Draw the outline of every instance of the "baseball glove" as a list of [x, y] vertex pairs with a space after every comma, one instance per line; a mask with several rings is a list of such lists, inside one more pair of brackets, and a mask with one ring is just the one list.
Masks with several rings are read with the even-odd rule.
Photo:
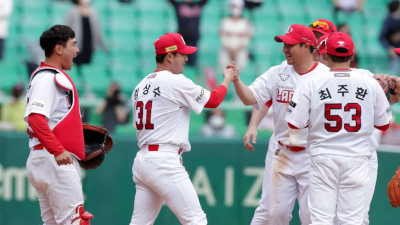
[[106, 128], [94, 125], [87, 124], [83, 124], [83, 128], [85, 145], [85, 159], [80, 161], [79, 162], [81, 167], [88, 170], [95, 169], [101, 165], [104, 160], [105, 156], [111, 149], [113, 145], [113, 141], [111, 136]]
[[393, 207], [399, 207], [400, 205], [400, 167], [399, 167], [394, 175], [389, 182], [387, 189], [388, 194], [390, 202]]

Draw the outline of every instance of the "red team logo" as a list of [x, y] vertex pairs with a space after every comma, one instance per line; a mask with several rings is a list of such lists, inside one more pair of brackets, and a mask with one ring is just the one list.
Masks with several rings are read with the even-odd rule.
[[277, 95], [276, 98], [277, 102], [284, 103], [290, 103], [293, 95], [294, 93], [294, 91], [293, 90], [279, 89], [278, 87], [277, 91]]

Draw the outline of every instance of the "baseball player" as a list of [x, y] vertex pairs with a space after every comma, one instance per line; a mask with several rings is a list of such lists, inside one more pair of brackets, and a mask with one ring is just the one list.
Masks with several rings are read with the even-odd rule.
[[[269, 219], [268, 218], [269, 213], [268, 206], [268, 186], [270, 175], [270, 165], [272, 165], [272, 156], [275, 149], [277, 145], [277, 141], [273, 139], [274, 135], [272, 135], [270, 140], [266, 158], [265, 163], [265, 167], [263, 181], [262, 194], [259, 205], [256, 210], [251, 224], [266, 224]], [[252, 112], [252, 116], [249, 124], [248, 129], [244, 137], [244, 144], [247, 149], [253, 151], [254, 149], [250, 143], [250, 139], [252, 139], [252, 143], [255, 144], [257, 137], [257, 127], [262, 119], [265, 115], [269, 109], [269, 107], [272, 102], [267, 102], [265, 107], [263, 105], [262, 109], [258, 110], [254, 108]], [[309, 26], [312, 31], [316, 37], [317, 41], [321, 35], [329, 34], [335, 32], [336, 32], [336, 27], [331, 21], [324, 19], [320, 19], [315, 21]], [[321, 61], [316, 58], [318, 56], [314, 56], [314, 57], [315, 61]], [[287, 62], [284, 60], [283, 64]]]
[[337, 32], [337, 29], [335, 25], [331, 21], [324, 19], [320, 19], [313, 21], [309, 26], [309, 27], [313, 32], [316, 37], [316, 41], [317, 41], [324, 35], [331, 34]]
[[[265, 163], [265, 167], [263, 181], [262, 194], [259, 205], [256, 210], [251, 224], [267, 224], [269, 220], [268, 199], [268, 189], [270, 174], [272, 162], [272, 156], [277, 146], [277, 142], [274, 138], [274, 133], [270, 139], [266, 158]], [[247, 131], [244, 137], [244, 144], [247, 149], [253, 151], [254, 147], [250, 143], [250, 139], [252, 139], [252, 143], [255, 144], [257, 137], [257, 127], [262, 119], [266, 114], [273, 101], [269, 101], [259, 110], [253, 108], [252, 115]], [[309, 27], [313, 32], [317, 39], [323, 35], [332, 33], [336, 31], [336, 27], [331, 21], [324, 19], [320, 19], [313, 22]], [[286, 60], [281, 63], [286, 65]], [[320, 60], [315, 59], [316, 55], [314, 58], [316, 62]]]
[[206, 216], [201, 207], [196, 192], [182, 163], [181, 153], [190, 151], [191, 147], [188, 138], [190, 112], [191, 108], [197, 115], [205, 108], [216, 108], [223, 100], [227, 92], [228, 87], [234, 76], [238, 76], [238, 71], [234, 63], [227, 68], [223, 70], [224, 79], [221, 85], [210, 92], [195, 84], [182, 74], [188, 55], [194, 53], [198, 48], [187, 46], [179, 33], [167, 33], [154, 42], [157, 66], [156, 70], [148, 75], [137, 85], [132, 94], [134, 125], [137, 130], [138, 145], [140, 149], [135, 158], [133, 165], [133, 179], [136, 184], [136, 191], [133, 214], [130, 225], [153, 225], [164, 201], [183, 225], [202, 225], [207, 224]]
[[381, 130], [387, 129], [391, 118], [390, 106], [382, 89], [376, 80], [365, 75], [362, 70], [355, 70], [348, 68], [354, 53], [354, 46], [350, 35], [340, 32], [329, 35], [326, 41], [326, 52], [327, 64], [331, 70], [308, 79], [298, 86], [288, 109], [288, 126], [294, 129], [308, 127], [309, 131], [308, 144], [311, 157], [309, 194], [309, 205], [312, 225], [332, 224], [336, 215], [340, 224], [363, 224], [365, 202], [367, 197], [366, 192], [369, 180], [368, 158], [371, 154], [369, 139], [375, 127]]
[[306, 26], [297, 24], [292, 24], [285, 35], [275, 36], [275, 42], [284, 42], [283, 49], [286, 58], [286, 62], [271, 68], [255, 80], [250, 86], [246, 86], [240, 79], [234, 81], [235, 89], [242, 102], [246, 105], [255, 105], [259, 108], [271, 101], [274, 109], [274, 123], [275, 129], [273, 137], [278, 143], [277, 147], [274, 151], [269, 181], [266, 189], [268, 198], [265, 204], [267, 212], [269, 223], [274, 225], [289, 224], [292, 217], [291, 213], [297, 196], [300, 207], [300, 218], [303, 224], [310, 224], [307, 202], [308, 182], [308, 167], [310, 162], [310, 158], [306, 151], [306, 138], [308, 134], [306, 129], [290, 132], [285, 119], [285, 113], [294, 91], [299, 82], [311, 76], [329, 70], [325, 65], [313, 61], [312, 49], [315, 44], [315, 37], [312, 31]]
[[[378, 129], [374, 129], [372, 136], [371, 134], [370, 143], [371, 155], [368, 159], [369, 177], [369, 182], [368, 187], [366, 193], [367, 198], [365, 206], [365, 214], [363, 224], [368, 225], [369, 223], [369, 211], [373, 196], [376, 184], [378, 164], [377, 153], [376, 151], [378, 147], [381, 133]], [[397, 86], [400, 87], [400, 79], [396, 76], [391, 76], [384, 74], [374, 74], [367, 70], [362, 69], [352, 68], [352, 70], [360, 70], [364, 74], [368, 76], [382, 79], [388, 82], [389, 86], [393, 90], [389, 97], [389, 103], [393, 104], [399, 101], [398, 97], [393, 92], [397, 90], [396, 87], [396, 81], [399, 80]], [[317, 49], [314, 55], [317, 60], [322, 63], [327, 64], [326, 57], [323, 56], [326, 51], [326, 46], [325, 44], [329, 34], [321, 37], [317, 43]], [[338, 224], [337, 219], [334, 224]]]
[[84, 159], [85, 151], [81, 118], [78, 95], [74, 83], [64, 70], [71, 70], [73, 64], [72, 61], [79, 51], [76, 45], [75, 33], [70, 27], [62, 25], [56, 25], [43, 32], [40, 38], [40, 45], [45, 53], [45, 61], [32, 73], [26, 96], [26, 110], [24, 119], [28, 124], [29, 143], [30, 153], [26, 165], [27, 172], [30, 183], [34, 186], [38, 194], [42, 219], [45, 225], [90, 225], [89, 219], [94, 218], [91, 214], [85, 211], [83, 205], [84, 201], [78, 159]]

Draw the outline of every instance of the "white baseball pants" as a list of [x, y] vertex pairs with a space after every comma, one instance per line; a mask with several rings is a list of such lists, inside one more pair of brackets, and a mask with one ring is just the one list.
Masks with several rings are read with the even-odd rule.
[[72, 220], [71, 216], [75, 214], [75, 210], [77, 206], [84, 203], [82, 187], [80, 176], [80, 168], [77, 159], [73, 156], [74, 164], [58, 166], [54, 157], [47, 150], [43, 149], [44, 150], [31, 150], [26, 165], [27, 172], [30, 183], [34, 186], [37, 192], [41, 211], [41, 215], [44, 225], [70, 225]]
[[140, 150], [137, 154], [134, 161], [132, 170], [133, 174], [133, 179], [136, 184], [136, 193], [134, 203], [134, 209], [130, 225], [152, 225], [156, 219], [164, 201], [171, 210], [177, 217], [182, 225], [207, 225], [206, 215], [202, 209], [195, 189], [189, 178], [188, 174], [181, 163], [181, 156], [177, 154], [177, 150], [160, 149], [154, 152], [145, 150]]
[[297, 197], [299, 204], [299, 215], [302, 225], [308, 225], [312, 222], [310, 220], [307, 197], [308, 197], [309, 172], [310, 160], [310, 156], [306, 150], [298, 152], [291, 151], [280, 145], [278, 145], [280, 150], [278, 154], [274, 154], [269, 188], [270, 188], [269, 198], [270, 222], [271, 225], [289, 225], [290, 221], [292, 218], [292, 213], [295, 203]]
[[351, 157], [331, 155], [320, 155], [311, 157], [309, 197], [308, 199], [312, 223], [310, 225], [327, 225], [334, 224], [334, 218], [337, 216], [338, 223], [342, 225], [359, 225], [363, 223], [367, 194], [366, 194], [369, 181], [368, 161], [367, 157]]

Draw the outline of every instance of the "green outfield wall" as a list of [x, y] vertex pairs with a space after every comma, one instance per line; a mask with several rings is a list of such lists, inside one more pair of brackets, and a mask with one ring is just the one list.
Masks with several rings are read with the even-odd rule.
[[[259, 140], [254, 152], [247, 151], [243, 146], [241, 139], [233, 140], [213, 140], [197, 138], [191, 138], [192, 151], [183, 155], [183, 162], [197, 191], [210, 225], [248, 225], [260, 198], [264, 163], [267, 146], [267, 140]], [[83, 173], [83, 184], [87, 210], [94, 214], [93, 225], [128, 225], [131, 217], [135, 192], [131, 169], [132, 163], [137, 149], [135, 136], [115, 136], [115, 146], [101, 167], [93, 171], [87, 171]], [[15, 133], [0, 133], [0, 225], [41, 225], [41, 220], [39, 207], [35, 191], [29, 184], [26, 176], [25, 163], [29, 153], [27, 135]], [[383, 152], [378, 152], [379, 162], [378, 180], [375, 195], [372, 203], [370, 216], [372, 225], [400, 225], [400, 208], [395, 209], [390, 206], [386, 193], [386, 185], [396, 169], [400, 164], [400, 154], [393, 152]], [[179, 225], [178, 221], [167, 207], [163, 207], [155, 225]], [[296, 208], [291, 224], [295, 225], [300, 224]]]

